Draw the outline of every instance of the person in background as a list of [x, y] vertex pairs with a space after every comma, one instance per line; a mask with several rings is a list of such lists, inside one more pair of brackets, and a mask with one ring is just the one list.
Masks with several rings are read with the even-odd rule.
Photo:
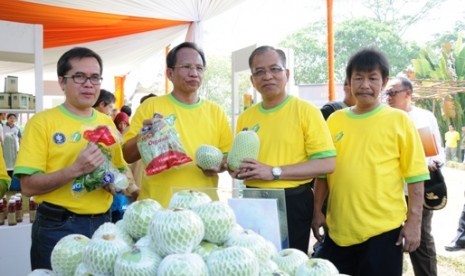
[[[405, 112], [380, 104], [380, 94], [386, 86], [389, 76], [389, 64], [385, 55], [376, 50], [367, 48], [359, 51], [350, 58], [346, 70], [346, 77], [357, 103], [352, 107], [336, 111], [328, 119], [327, 123], [337, 151], [335, 171], [315, 181], [315, 201], [312, 229], [316, 240], [322, 241], [321, 227], [326, 224], [328, 231], [325, 235], [322, 247], [315, 257], [327, 259], [334, 263], [340, 273], [351, 275], [402, 275], [403, 251], [412, 252], [419, 247], [424, 188], [423, 180], [430, 179], [420, 138], [414, 125]], [[405, 180], [408, 184], [408, 192], [409, 200], [407, 209], [403, 188]], [[322, 205], [329, 192], [326, 218], [322, 212]]]
[[101, 88], [100, 93], [100, 94], [97, 100], [93, 106], [96, 110], [106, 115], [111, 116], [114, 108], [114, 105], [116, 101], [114, 94], [107, 90]]
[[6, 113], [0, 113], [0, 125], [3, 126], [6, 119]]
[[131, 117], [132, 113], [132, 111], [131, 107], [127, 105], [123, 105], [120, 110], [120, 112], [123, 112], [129, 116], [127, 117]]
[[[395, 77], [389, 81], [386, 87], [385, 94], [387, 98], [387, 103], [392, 107], [405, 111], [413, 121], [417, 129], [428, 127], [431, 133], [434, 137], [438, 146], [438, 155], [427, 157], [426, 160], [430, 171], [436, 171], [445, 161], [444, 150], [442, 146], [441, 136], [436, 118], [432, 112], [412, 105], [412, 100], [413, 86], [410, 80], [404, 77]], [[421, 224], [421, 239], [419, 249], [409, 253], [415, 275], [437, 275], [437, 262], [434, 238], [431, 232], [432, 230], [431, 224], [434, 211], [423, 208]]]
[[327, 126], [319, 109], [311, 103], [289, 95], [286, 90], [286, 85], [289, 79], [289, 71], [286, 67], [286, 57], [283, 51], [270, 46], [262, 46], [255, 49], [249, 57], [249, 66], [252, 74], [250, 78], [254, 88], [261, 94], [263, 101], [247, 109], [238, 116], [236, 134], [245, 128], [250, 129], [257, 125], [259, 128], [257, 132], [260, 142], [260, 149], [258, 159], [244, 159], [238, 169], [230, 174], [233, 178], [242, 179], [247, 187], [269, 189], [275, 188], [284, 189], [287, 214], [287, 219], [289, 238], [289, 247], [298, 249], [308, 254], [313, 208], [313, 194], [310, 184], [311, 180], [319, 175], [329, 173], [334, 170], [334, 158], [336, 154]]
[[461, 131], [461, 135], [460, 144], [461, 154], [460, 159], [461, 157], [461, 162], [465, 163], [465, 126], [462, 126]]
[[[32, 270], [42, 268], [51, 269], [50, 259], [53, 248], [60, 239], [70, 234], [81, 234], [91, 238], [95, 230], [104, 223], [111, 221], [110, 207], [113, 199], [112, 190], [109, 185], [88, 192], [76, 181], [79, 177], [91, 173], [103, 163], [106, 158], [98, 146], [84, 139], [84, 131], [103, 125], [108, 126], [113, 134], [117, 132], [112, 120], [106, 115], [99, 112], [92, 108], [99, 96], [102, 79], [102, 61], [99, 55], [90, 49], [82, 47], [75, 47], [65, 52], [59, 59], [57, 63], [58, 82], [65, 95], [64, 103], [56, 107], [39, 112], [29, 119], [26, 125], [13, 175], [20, 178], [23, 195], [34, 198], [39, 204], [36, 219], [32, 225], [30, 258]], [[121, 171], [126, 168], [120, 144], [117, 143], [108, 148], [112, 163]]]
[[[133, 163], [141, 158], [137, 144], [139, 133], [143, 126], [153, 126], [153, 117], [155, 112], [164, 117], [175, 115], [174, 126], [187, 155], [195, 161], [195, 152], [200, 145], [205, 144], [217, 147], [225, 154], [229, 151], [233, 140], [232, 132], [226, 115], [220, 106], [204, 99], [200, 98], [198, 91], [203, 81], [206, 64], [204, 52], [195, 43], [185, 42], [173, 48], [168, 54], [166, 60], [166, 75], [173, 85], [172, 93], [158, 97], [152, 97], [145, 100], [137, 109], [131, 121], [129, 131], [125, 132], [123, 151], [126, 162]], [[167, 207], [173, 191], [173, 187], [194, 189], [209, 188], [217, 188], [218, 182], [218, 173], [225, 170], [225, 161], [220, 170], [201, 170], [194, 162], [190, 162], [171, 170], [164, 170], [159, 173], [149, 177], [143, 177], [140, 194], [138, 200], [148, 198], [156, 199], [162, 206]]]
[[344, 92], [344, 97], [343, 101], [335, 101], [329, 102], [322, 106], [320, 109], [322, 113], [325, 120], [335, 111], [337, 110], [355, 105], [355, 99], [351, 93], [350, 88], [346, 80], [345, 79], [343, 88]]
[[11, 178], [8, 174], [6, 169], [6, 165], [4, 160], [1, 156], [3, 156], [3, 151], [1, 147], [0, 147], [0, 200], [6, 194], [10, 187], [11, 183]]
[[122, 135], [128, 130], [130, 124], [129, 121], [129, 117], [125, 112], [121, 112], [119, 113], [118, 113], [114, 120], [114, 122], [117, 128]]
[[454, 125], [452, 124], [453, 123], [449, 124], [449, 129], [445, 134], [445, 147], [446, 161], [458, 161], [457, 156], [457, 146], [458, 142], [460, 139], [460, 135], [455, 129]]
[[142, 97], [141, 96], [140, 103], [141, 104], [147, 99], [153, 97], [157, 97], [157, 95], [152, 93], [150, 93], [146, 95]]
[[17, 119], [16, 115], [10, 112], [7, 116], [7, 120], [3, 128], [3, 155], [7, 168], [8, 175], [11, 177], [13, 173], [14, 167], [16, 161], [19, 148], [22, 136], [20, 128], [15, 124]]

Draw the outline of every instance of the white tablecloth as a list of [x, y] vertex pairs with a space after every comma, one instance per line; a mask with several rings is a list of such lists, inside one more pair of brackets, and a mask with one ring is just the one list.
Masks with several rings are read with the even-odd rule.
[[32, 223], [29, 222], [29, 217], [25, 215], [22, 223], [19, 223], [14, 226], [8, 226], [7, 221], [5, 221], [5, 225], [0, 225], [0, 246], [2, 250], [0, 250], [0, 275], [17, 276], [25, 276], [29, 274], [31, 270], [30, 265], [31, 230]]

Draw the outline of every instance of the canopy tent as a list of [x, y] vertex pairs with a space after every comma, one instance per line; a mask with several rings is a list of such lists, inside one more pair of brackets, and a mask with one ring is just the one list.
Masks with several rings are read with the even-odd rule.
[[[43, 65], [44, 79], [56, 79], [56, 63], [61, 54], [73, 46], [84, 46], [92, 49], [101, 55], [104, 62], [104, 76], [108, 77], [126, 74], [153, 55], [163, 50], [179, 37], [185, 37], [185, 40], [194, 41], [201, 44], [201, 22], [213, 17], [244, 1], [242, 0], [169, 0], [119, 0], [105, 1], [93, 0], [85, 1], [63, 0], [30, 0], [20, 1], [5, 1], [0, 7], [0, 20], [43, 25], [44, 33], [44, 48]], [[8, 52], [0, 56], [0, 74], [12, 74], [32, 71], [34, 65], [8, 61]]]

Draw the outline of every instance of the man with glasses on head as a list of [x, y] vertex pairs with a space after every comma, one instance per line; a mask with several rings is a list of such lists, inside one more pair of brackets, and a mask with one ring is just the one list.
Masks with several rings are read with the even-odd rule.
[[[22, 193], [29, 197], [33, 196], [38, 203], [37, 217], [32, 226], [31, 269], [45, 268], [51, 269], [50, 257], [55, 244], [62, 238], [70, 234], [81, 234], [90, 238], [99, 226], [111, 220], [110, 209], [114, 192], [107, 186], [89, 191], [76, 184], [76, 179], [92, 172], [104, 162], [105, 156], [96, 144], [90, 142], [84, 138], [84, 131], [104, 125], [108, 126], [113, 134], [117, 131], [110, 117], [91, 108], [99, 97], [102, 78], [102, 61], [99, 55], [88, 48], [76, 47], [64, 53], [57, 62], [58, 82], [65, 95], [65, 102], [61, 105], [35, 114], [26, 124], [21, 146], [15, 166], [14, 175], [20, 178]], [[126, 164], [123, 158], [120, 144], [116, 143], [107, 149], [113, 164], [120, 169], [126, 169]]]
[[236, 133], [245, 128], [251, 129], [257, 125], [260, 142], [260, 149], [258, 159], [244, 159], [238, 169], [230, 174], [233, 178], [242, 179], [247, 187], [269, 189], [277, 188], [285, 190], [288, 231], [289, 235], [289, 247], [301, 250], [308, 255], [308, 250], [313, 210], [313, 194], [310, 183], [313, 178], [323, 174], [332, 172], [335, 166], [334, 157], [336, 153], [327, 126], [319, 109], [311, 103], [289, 95], [286, 90], [286, 86], [289, 79], [289, 70], [285, 68], [286, 64], [286, 57], [283, 51], [269, 46], [261, 46], [254, 50], [249, 58], [249, 66], [252, 74], [250, 78], [253, 85], [261, 95], [263, 101], [249, 108], [238, 117]]
[[[225, 154], [229, 151], [233, 139], [232, 132], [225, 113], [220, 106], [204, 99], [199, 96], [199, 90], [204, 78], [206, 62], [204, 52], [193, 43], [185, 42], [170, 50], [166, 59], [166, 74], [173, 85], [173, 90], [168, 95], [148, 98], [138, 107], [133, 116], [129, 130], [125, 133], [123, 150], [126, 161], [132, 163], [142, 158], [137, 146], [139, 134], [143, 126], [152, 126], [155, 113], [164, 117], [175, 115], [174, 125], [186, 153], [191, 159], [195, 161], [195, 153], [198, 147], [205, 144], [217, 147]], [[217, 188], [218, 182], [218, 173], [225, 170], [225, 163], [219, 168], [215, 170], [203, 170], [196, 166], [195, 162], [190, 162], [174, 169], [166, 170], [149, 177], [142, 177], [141, 189], [138, 199], [152, 198], [158, 201], [162, 206], [167, 207], [172, 194], [176, 188], [194, 189], [199, 188]]]
[[[438, 155], [427, 157], [426, 160], [430, 171], [435, 171], [439, 168], [440, 164], [444, 163], [444, 152], [441, 141], [441, 136], [436, 118], [432, 112], [412, 105], [412, 100], [413, 86], [410, 80], [402, 76], [391, 79], [387, 84], [386, 89], [387, 103], [392, 107], [405, 111], [413, 121], [417, 129], [424, 128], [428, 128], [430, 133], [434, 136], [438, 150]], [[431, 233], [431, 224], [433, 211], [423, 207], [421, 227], [421, 239], [419, 249], [409, 253], [415, 275], [437, 275], [437, 264], [435, 243], [434, 238]], [[407, 185], [404, 189], [408, 200]]]

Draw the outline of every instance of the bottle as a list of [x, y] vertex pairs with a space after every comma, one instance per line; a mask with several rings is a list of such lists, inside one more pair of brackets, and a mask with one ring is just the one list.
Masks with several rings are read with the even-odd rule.
[[5, 218], [4, 211], [6, 207], [3, 202], [3, 200], [0, 200], [0, 225], [4, 225], [5, 223]]
[[9, 226], [13, 226], [17, 224], [16, 217], [16, 202], [14, 198], [10, 198], [10, 199], [8, 202], [8, 224]]
[[29, 218], [31, 223], [33, 223], [35, 220], [36, 216], [36, 212], [38, 205], [34, 200], [32, 196], [29, 200]]
[[16, 208], [16, 221], [18, 222], [22, 222], [23, 220], [22, 202], [22, 197], [16, 195], [14, 198], [15, 198]]
[[4, 195], [3, 199], [2, 199], [4, 207], [5, 207], [4, 210], [4, 218], [7, 218], [8, 212], [8, 200], [6, 195]]

